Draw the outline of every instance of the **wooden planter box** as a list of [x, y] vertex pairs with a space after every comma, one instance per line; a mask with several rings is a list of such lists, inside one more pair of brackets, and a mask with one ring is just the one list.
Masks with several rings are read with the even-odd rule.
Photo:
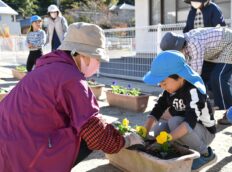
[[191, 172], [191, 168], [193, 160], [194, 159], [200, 157], [199, 153], [193, 150], [190, 150], [181, 146], [176, 146], [178, 150], [180, 150], [184, 155], [180, 157], [166, 160], [160, 159], [156, 157], [143, 152], [139, 152], [134, 150], [123, 149], [119, 152], [116, 154], [106, 154], [106, 156], [109, 160], [111, 164], [124, 171], [129, 172], [151, 172], [155, 171], [160, 172]]
[[110, 90], [109, 89], [106, 93], [107, 100], [110, 106], [114, 106], [126, 109], [137, 112], [142, 112], [146, 109], [149, 97], [149, 95], [133, 96], [119, 94], [115, 94]]
[[15, 69], [12, 69], [12, 73], [13, 77], [18, 79], [20, 80], [27, 74], [25, 72], [21, 72]]
[[101, 96], [103, 91], [103, 87], [106, 85], [102, 84], [98, 84], [100, 85], [89, 86], [92, 91], [97, 99], [98, 99], [98, 101]]

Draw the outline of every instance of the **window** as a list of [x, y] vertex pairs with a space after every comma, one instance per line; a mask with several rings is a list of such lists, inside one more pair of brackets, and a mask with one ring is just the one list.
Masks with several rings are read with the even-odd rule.
[[176, 23], [176, 0], [162, 0], [164, 1], [163, 8], [163, 14], [164, 24], [169, 24]]
[[161, 0], [150, 0], [150, 11], [151, 9], [150, 14], [150, 23], [151, 25], [155, 25], [161, 23]]
[[169, 24], [186, 21], [187, 20], [187, 16], [190, 6], [181, 0], [150, 0], [150, 24], [153, 25], [160, 24], [158, 23], [165, 24]]
[[188, 14], [190, 9], [190, 5], [186, 3], [182, 0], [177, 0], [176, 8], [177, 10], [177, 23], [184, 22], [186, 22]]
[[[185, 3], [183, 0], [151, 0], [149, 1], [150, 9], [150, 25], [155, 25], [160, 24], [158, 23], [164, 24], [181, 23], [186, 22], [187, 18], [190, 8], [190, 4]], [[213, 0], [220, 8], [223, 14], [225, 19], [229, 19], [231, 15], [230, 12], [231, 14], [230, 6], [231, 8], [230, 2], [232, 0]]]

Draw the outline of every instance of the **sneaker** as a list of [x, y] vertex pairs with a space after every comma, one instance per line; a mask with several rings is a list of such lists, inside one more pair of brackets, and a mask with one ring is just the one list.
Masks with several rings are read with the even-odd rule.
[[192, 168], [192, 172], [196, 172], [201, 170], [203, 168], [215, 162], [217, 158], [216, 155], [215, 155], [210, 147], [208, 147], [208, 149], [209, 155], [207, 157], [202, 155], [198, 158], [193, 160]]
[[222, 118], [218, 120], [218, 124], [225, 125], [231, 125], [231, 124], [228, 120], [226, 116], [226, 112], [224, 113]]

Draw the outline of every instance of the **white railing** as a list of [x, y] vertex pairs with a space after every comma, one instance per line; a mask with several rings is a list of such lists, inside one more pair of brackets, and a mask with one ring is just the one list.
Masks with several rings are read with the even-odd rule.
[[[177, 24], [160, 25], [141, 27], [137, 28], [133, 27], [131, 28], [113, 29], [105, 30], [106, 40], [106, 44], [110, 58], [110, 63], [102, 63], [99, 74], [104, 76], [124, 78], [136, 80], [141, 80], [144, 75], [149, 69], [152, 61], [156, 54], [160, 52], [159, 44], [162, 37], [167, 31], [171, 31], [181, 33], [185, 24], [181, 23]], [[29, 51], [26, 44], [26, 36], [12, 36], [9, 38], [0, 38], [0, 65], [4, 63], [13, 64], [25, 64]], [[45, 53], [50, 51], [50, 47], [46, 46], [44, 51]], [[231, 27], [231, 20], [226, 20], [228, 26]]]
[[[150, 68], [151, 63], [156, 54], [160, 52], [160, 42], [163, 36], [166, 32], [171, 31], [182, 34], [185, 23], [181, 23], [177, 24], [158, 25], [133, 28], [113, 29], [105, 30], [105, 34], [107, 39], [107, 45], [110, 57], [110, 63], [102, 63], [100, 71], [100, 75], [104, 75], [104, 76], [124, 78], [136, 80], [141, 80], [144, 75]], [[227, 26], [231, 27], [231, 19], [226, 20]]]

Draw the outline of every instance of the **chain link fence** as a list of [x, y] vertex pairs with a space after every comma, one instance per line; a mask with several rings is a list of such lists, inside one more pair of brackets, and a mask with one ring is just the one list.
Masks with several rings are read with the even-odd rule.
[[[144, 75], [150, 68], [151, 63], [154, 57], [161, 51], [159, 47], [160, 42], [163, 36], [166, 32], [171, 31], [178, 33], [182, 33], [182, 31], [185, 25], [184, 23], [177, 24], [159, 25], [136, 28], [135, 27], [118, 29], [113, 29], [105, 30], [106, 40], [106, 45], [107, 49], [110, 59], [110, 63], [102, 63], [99, 71], [98, 75], [127, 79], [137, 80], [141, 81]], [[0, 38], [0, 65], [6, 65], [25, 64], [26, 62], [29, 51], [27, 47], [26, 40], [26, 36], [12, 36], [9, 38]], [[45, 46], [44, 53], [48, 52], [52, 49], [48, 46]], [[231, 20], [226, 20], [228, 27], [231, 27]]]

